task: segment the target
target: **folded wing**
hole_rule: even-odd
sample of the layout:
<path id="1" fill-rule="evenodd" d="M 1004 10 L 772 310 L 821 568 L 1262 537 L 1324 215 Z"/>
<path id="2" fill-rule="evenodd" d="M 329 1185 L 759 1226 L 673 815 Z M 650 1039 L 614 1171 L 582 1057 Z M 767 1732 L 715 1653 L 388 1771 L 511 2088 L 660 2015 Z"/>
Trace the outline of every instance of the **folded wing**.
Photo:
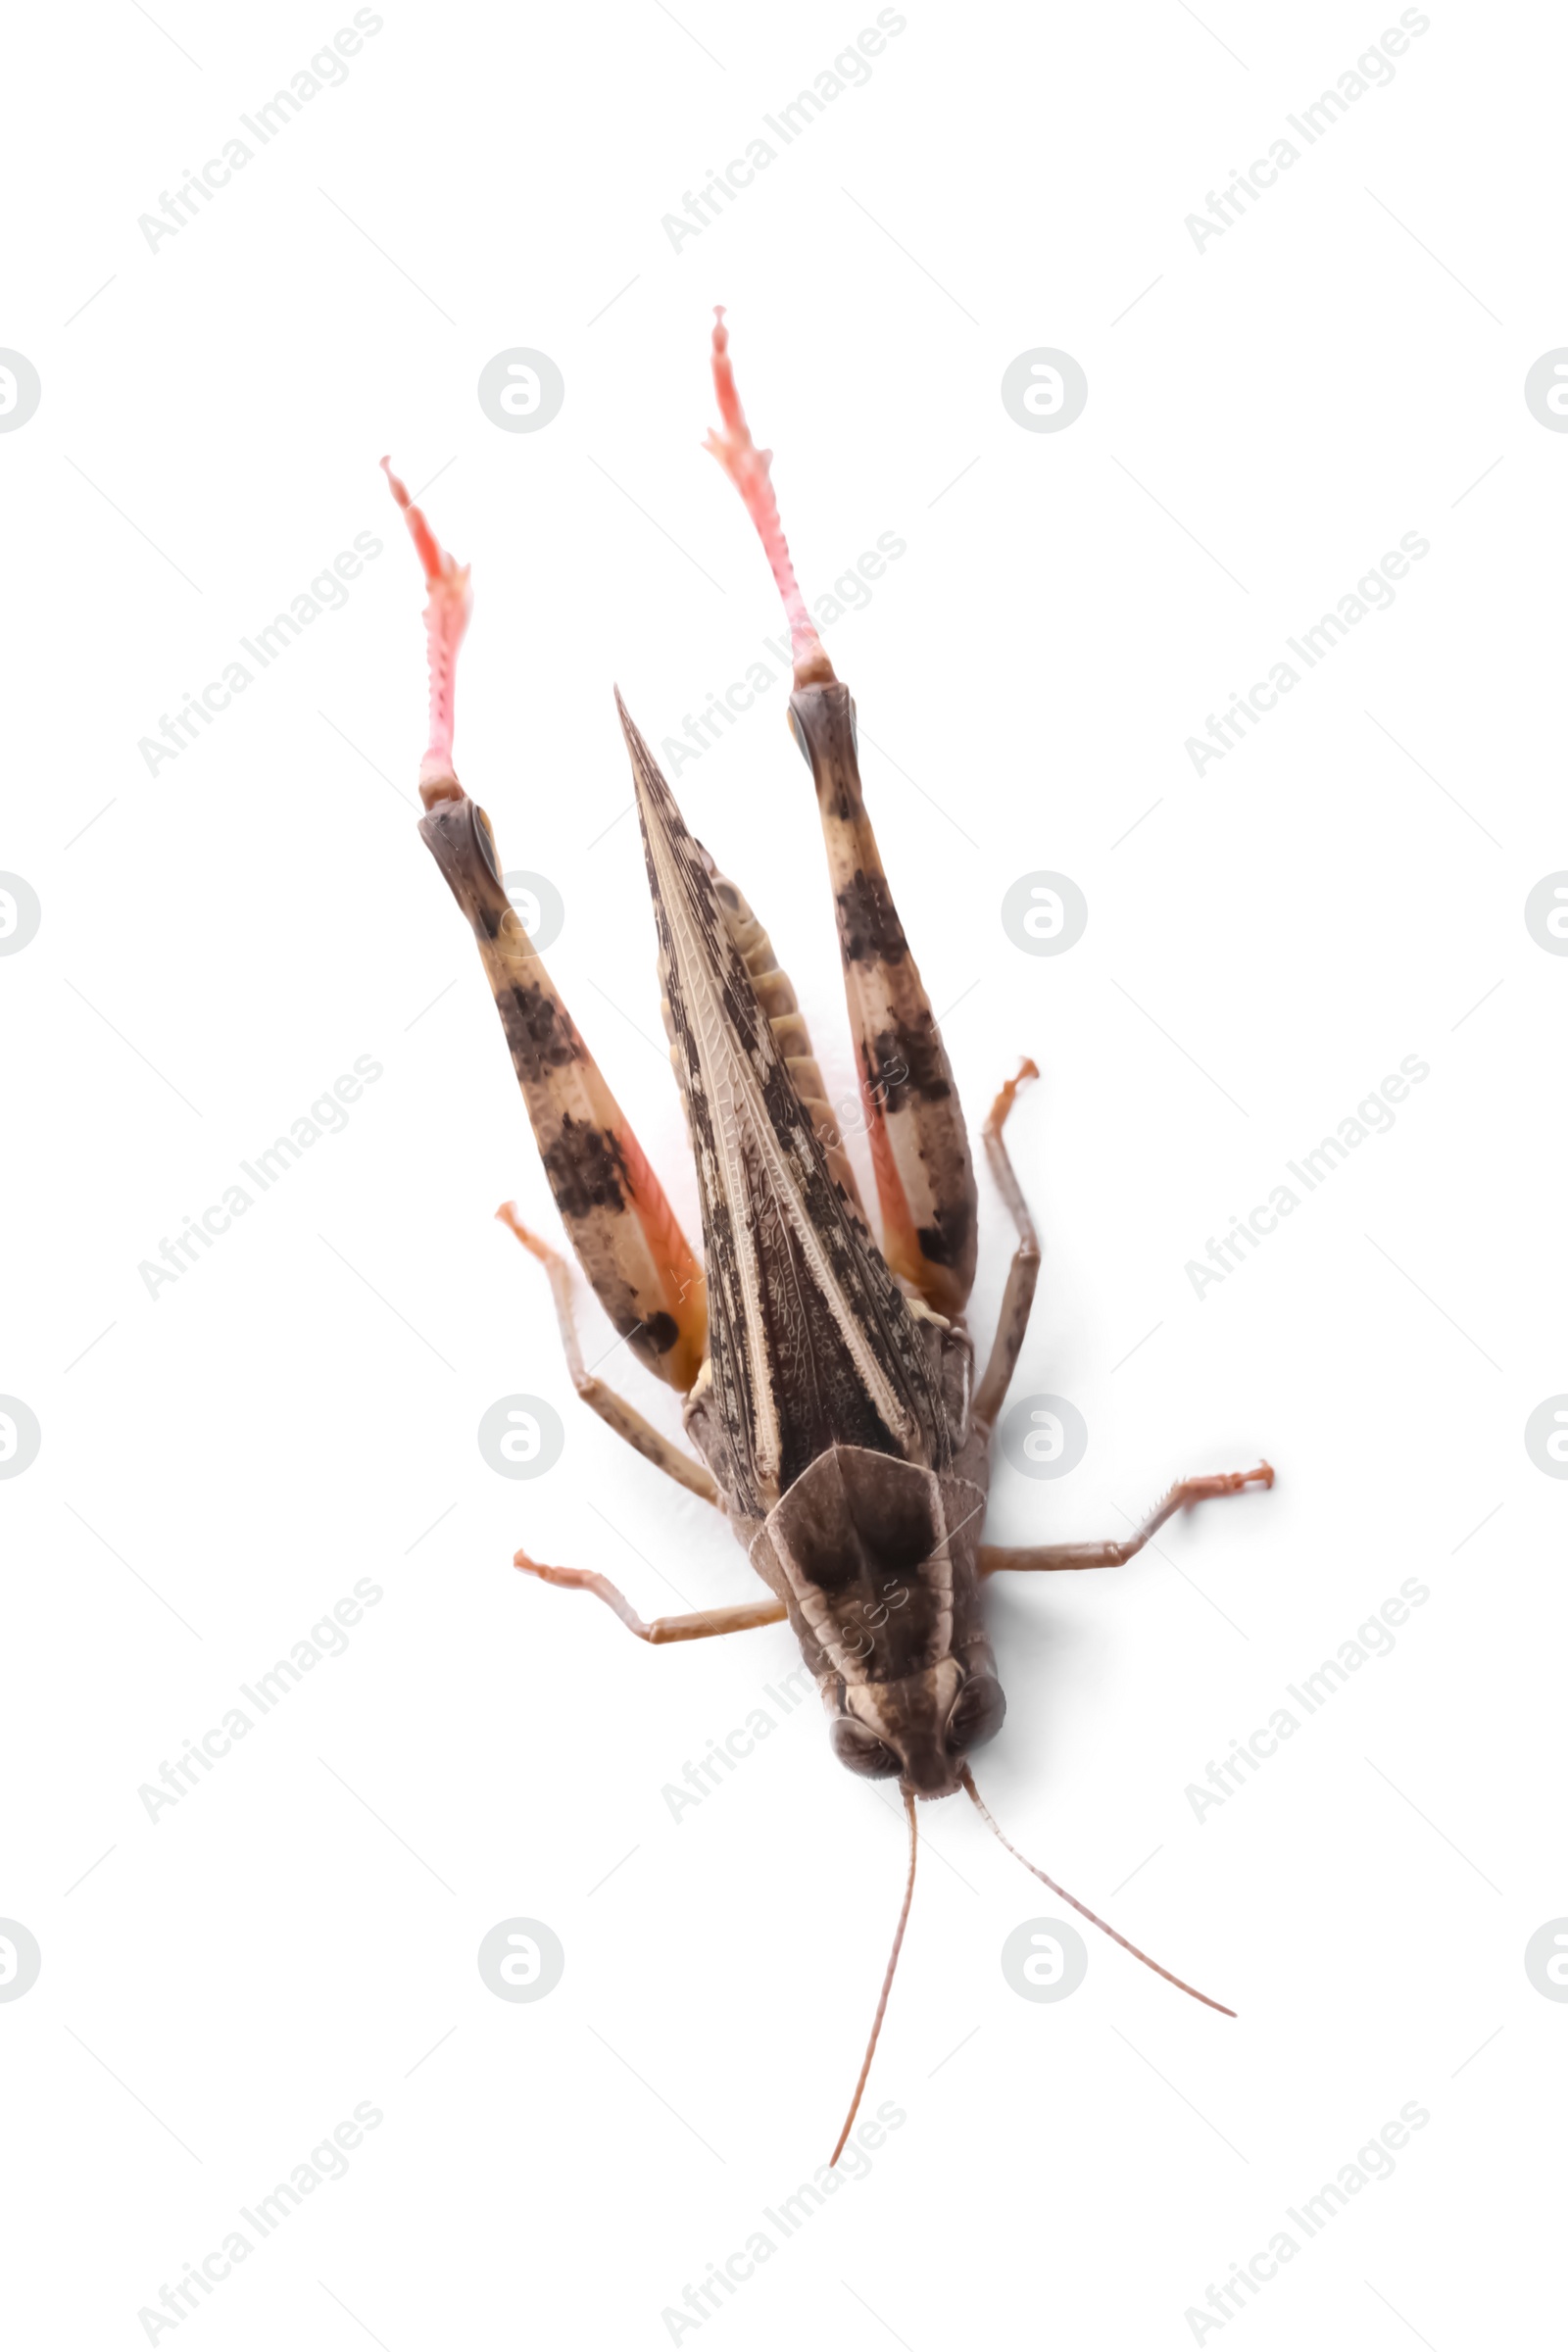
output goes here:
<path id="1" fill-rule="evenodd" d="M 731 938 L 708 868 L 651 754 L 616 695 L 631 762 L 661 948 L 662 977 L 687 1077 L 686 1102 L 702 1198 L 714 1416 L 734 1452 L 726 1483 L 737 1501 L 761 1516 L 828 1446 L 859 1446 L 943 1470 L 950 1454 L 946 1417 L 917 1319 L 860 1218 L 829 1175 L 821 1144 L 796 1091 L 743 960 Z"/>

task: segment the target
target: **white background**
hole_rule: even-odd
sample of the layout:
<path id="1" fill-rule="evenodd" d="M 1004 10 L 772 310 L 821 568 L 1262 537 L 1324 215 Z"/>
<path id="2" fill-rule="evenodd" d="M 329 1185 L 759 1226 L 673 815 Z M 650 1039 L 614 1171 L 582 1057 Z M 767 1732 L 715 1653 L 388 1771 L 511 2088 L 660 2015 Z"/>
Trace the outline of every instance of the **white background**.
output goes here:
<path id="1" fill-rule="evenodd" d="M 1530 1935 L 1563 1910 L 1557 1726 L 1565 1493 L 1522 1443 L 1528 1413 L 1567 1386 L 1556 1244 L 1567 965 L 1540 951 L 1522 902 L 1566 862 L 1560 749 L 1567 441 L 1542 428 L 1521 386 L 1529 365 L 1565 340 L 1560 245 L 1562 26 L 1546 10 L 1435 7 L 1389 86 L 1374 89 L 1200 253 L 1184 225 L 1398 16 L 1349 3 L 1111 12 L 915 4 L 866 83 L 841 96 L 716 222 L 675 251 L 661 224 L 875 17 L 813 0 L 767 12 L 617 0 L 591 11 L 388 7 L 341 87 L 325 91 L 156 253 L 136 223 L 350 20 L 287 0 L 264 12 L 95 5 L 12 25 L 2 340 L 39 369 L 43 400 L 5 439 L 5 635 L 12 691 L 1 867 L 25 876 L 43 909 L 37 937 L 1 962 L 12 1214 L 0 1389 L 25 1400 L 44 1435 L 36 1461 L 1 1488 L 7 1804 L 1 1909 L 37 1936 L 42 1973 L 1 2009 L 12 2333 L 20 2344 L 134 2345 L 139 2313 L 364 2100 L 385 2119 L 351 2160 L 178 2327 L 155 2339 L 393 2351 L 451 2343 L 661 2345 L 685 2287 L 823 2162 L 861 2054 L 903 1877 L 902 1828 L 828 1753 L 814 1697 L 678 1823 L 662 1794 L 792 1661 L 783 1629 L 655 1653 L 603 1611 L 514 1575 L 525 1541 L 542 1557 L 602 1569 L 648 1611 L 751 1597 L 745 1561 L 711 1515 L 640 1463 L 573 1398 L 539 1273 L 490 1219 L 510 1195 L 558 1232 L 472 945 L 414 829 L 424 697 L 420 581 L 375 466 L 384 449 L 419 487 L 443 540 L 475 569 L 457 762 L 505 858 L 554 880 L 566 925 L 549 961 L 694 1234 L 612 679 L 656 744 L 741 674 L 780 612 L 734 496 L 699 443 L 713 415 L 705 340 L 717 300 L 809 596 L 886 531 L 908 542 L 870 603 L 827 632 L 860 708 L 867 798 L 973 1125 L 1019 1054 L 1045 1073 L 1018 1106 L 1013 1149 L 1047 1252 L 1016 1393 L 1069 1396 L 1089 1450 L 1054 1486 L 1002 1467 L 993 1540 L 1116 1534 L 1187 1469 L 1244 1467 L 1266 1451 L 1279 1485 L 1178 1524 L 1122 1572 L 1018 1582 L 991 1597 L 1009 1716 L 981 1786 L 1003 1825 L 1155 1956 L 1236 2005 L 1237 2023 L 1198 2008 L 1091 1934 L 1089 1974 L 1069 2000 L 1036 2005 L 1003 1980 L 1004 1937 L 1058 1911 L 964 1808 L 933 1808 L 901 1977 L 868 2094 L 907 2120 L 855 2180 L 680 2342 L 1185 2345 L 1210 2283 L 1286 2223 L 1406 2102 L 1431 2121 L 1220 2334 L 1270 2347 L 1523 2342 L 1547 2288 L 1565 2014 L 1529 1984 Z M 836 1094 L 852 1085 L 830 904 L 782 686 L 677 789 L 693 825 L 751 895 L 805 1001 Z M 1431 1064 L 1390 1132 L 1373 1137 L 1239 1271 L 1199 1298 L 1185 1269 L 1407 1054 Z M 324 1140 L 178 1281 L 150 1297 L 138 1269 L 361 1054 L 385 1074 Z M 1415 1577 L 1430 1591 L 1395 1649 L 1371 1661 L 1237 1794 L 1196 1819 L 1187 1787 Z M 384 552 L 276 663 L 155 777 L 137 747 L 361 532 Z M 1201 777 L 1183 750 L 1396 544 L 1431 541 L 1391 609 L 1375 613 Z M 358 1578 L 383 1597 L 353 1633 L 176 1807 L 138 1798 Z M 497 2001 L 479 1980 L 479 1937 L 500 1919 L 549 1923 L 565 1949 L 560 1987 L 534 2006 Z M 1021 874 L 1070 874 L 1090 907 L 1083 941 L 1058 959 L 1023 956 L 999 921 Z M 508 1483 L 480 1457 L 475 1430 L 496 1398 L 551 1400 L 566 1427 L 559 1467 Z M 566 384 L 559 417 L 507 435 L 481 413 L 474 383 L 513 345 L 544 350 Z M 1006 365 L 1059 347 L 1089 379 L 1084 415 L 1056 434 L 1022 432 L 1002 408 Z M 983 1175 L 983 1341 L 1011 1246 Z M 625 1362 L 604 1366 L 662 1427 L 675 1401 Z"/>

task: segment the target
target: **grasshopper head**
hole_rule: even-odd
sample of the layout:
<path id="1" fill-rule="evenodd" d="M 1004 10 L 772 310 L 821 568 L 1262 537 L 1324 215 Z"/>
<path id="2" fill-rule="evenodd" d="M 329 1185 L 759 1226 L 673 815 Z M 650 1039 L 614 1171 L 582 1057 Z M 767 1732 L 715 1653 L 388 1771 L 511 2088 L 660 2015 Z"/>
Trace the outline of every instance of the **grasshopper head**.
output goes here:
<path id="1" fill-rule="evenodd" d="M 868 1778 L 896 1778 L 922 1799 L 941 1798 L 958 1790 L 968 1754 L 997 1735 L 1005 1715 L 1005 1698 L 990 1658 L 963 1661 L 951 1655 L 935 1665 L 893 1682 L 840 1683 L 830 1736 L 835 1754 L 850 1770 Z"/>
<path id="2" fill-rule="evenodd" d="M 973 1561 L 984 1498 L 971 1483 L 867 1447 L 836 1446 L 819 1455 L 774 1506 L 764 1530 L 768 1581 L 784 1595 L 824 1697 L 834 1752 L 849 1769 L 868 1778 L 895 1778 L 920 1797 L 943 1797 L 959 1788 L 966 1756 L 1000 1730 L 1006 1708 L 979 1607 Z"/>

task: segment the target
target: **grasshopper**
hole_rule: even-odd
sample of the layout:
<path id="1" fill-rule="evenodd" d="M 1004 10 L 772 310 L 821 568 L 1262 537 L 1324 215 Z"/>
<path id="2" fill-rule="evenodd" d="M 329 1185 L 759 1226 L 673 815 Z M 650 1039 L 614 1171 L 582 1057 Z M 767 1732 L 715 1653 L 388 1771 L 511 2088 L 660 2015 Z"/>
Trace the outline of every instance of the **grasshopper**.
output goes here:
<path id="1" fill-rule="evenodd" d="M 1180 1507 L 1274 1480 L 1271 1467 L 1182 1480 L 1128 1538 L 1010 1548 L 983 1543 L 991 1441 L 1029 1321 L 1041 1251 L 1003 1132 L 1032 1060 L 1001 1088 L 982 1130 L 987 1159 L 1017 1235 L 995 1337 L 978 1383 L 964 1314 L 978 1255 L 978 1189 L 953 1071 L 894 903 L 861 793 L 854 698 L 835 673 L 797 584 L 770 479 L 771 454 L 756 448 L 740 406 L 720 309 L 710 358 L 721 423 L 706 442 L 740 493 L 764 549 L 789 620 L 794 670 L 788 726 L 811 775 L 825 843 L 880 1223 L 874 1236 L 792 986 L 748 902 L 694 838 L 617 690 L 658 935 L 663 1012 L 700 1181 L 703 1255 L 693 1252 L 630 1126 L 509 900 L 489 820 L 453 770 L 455 672 L 470 610 L 469 573 L 443 551 L 387 461 L 382 462 L 425 570 L 431 738 L 420 767 L 421 835 L 473 930 L 555 1201 L 587 1282 L 634 1358 L 679 1393 L 695 1460 L 583 1366 L 567 1265 L 506 1205 L 497 1213 L 546 1270 L 572 1383 L 585 1402 L 658 1469 L 727 1517 L 766 1596 L 647 1623 L 604 1575 L 515 1554 L 514 1566 L 550 1585 L 596 1593 L 637 1638 L 657 1645 L 789 1622 L 821 1693 L 835 1755 L 856 1775 L 899 1781 L 909 1836 L 905 1895 L 863 2063 L 832 2161 L 836 2165 L 866 2082 L 910 1911 L 917 1846 L 916 1804 L 963 1789 L 1003 1843 L 1062 1900 L 1193 1998 L 1234 2015 L 1142 1952 L 1011 1846 L 980 1798 L 968 1757 L 1000 1731 L 1006 1707 L 983 1615 L 985 1580 L 1001 1572 L 1078 1570 L 1127 1563 Z"/>

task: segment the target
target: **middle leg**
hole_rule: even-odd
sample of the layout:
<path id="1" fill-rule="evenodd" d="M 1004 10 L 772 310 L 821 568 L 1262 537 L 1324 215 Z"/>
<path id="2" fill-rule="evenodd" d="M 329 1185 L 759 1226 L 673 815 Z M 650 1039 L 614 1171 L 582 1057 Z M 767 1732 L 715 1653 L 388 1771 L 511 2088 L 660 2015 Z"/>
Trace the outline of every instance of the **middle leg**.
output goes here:
<path id="1" fill-rule="evenodd" d="M 570 1272 L 564 1259 L 521 1223 L 514 1204 L 508 1201 L 496 1212 L 498 1218 L 544 1267 L 549 1280 L 567 1367 L 577 1394 L 617 1435 L 677 1483 L 709 1502 L 717 1503 L 717 1487 L 710 1473 L 653 1427 L 644 1416 L 585 1368 L 574 1321 Z"/>
<path id="2" fill-rule="evenodd" d="M 1040 1075 L 1034 1060 L 1025 1057 L 1016 1076 L 1004 1085 L 994 1102 L 982 1133 L 993 1175 L 1012 1217 L 1019 1239 L 1009 1269 L 991 1353 L 974 1398 L 974 1417 L 989 1426 L 1001 1410 L 1024 1339 L 1033 1302 L 1041 1254 L 1032 1217 L 1008 1156 L 1003 1131 L 1020 1086 Z"/>
<path id="3" fill-rule="evenodd" d="M 1125 1564 L 1139 1552 L 1158 1529 L 1181 1507 L 1205 1498 L 1236 1493 L 1254 1483 L 1271 1489 L 1276 1474 L 1265 1461 L 1247 1473 L 1217 1474 L 1185 1480 L 1176 1484 L 1130 1538 L 1105 1542 L 1012 1547 L 980 1545 L 977 1564 L 981 1577 L 1001 1571 L 1075 1570 Z"/>

